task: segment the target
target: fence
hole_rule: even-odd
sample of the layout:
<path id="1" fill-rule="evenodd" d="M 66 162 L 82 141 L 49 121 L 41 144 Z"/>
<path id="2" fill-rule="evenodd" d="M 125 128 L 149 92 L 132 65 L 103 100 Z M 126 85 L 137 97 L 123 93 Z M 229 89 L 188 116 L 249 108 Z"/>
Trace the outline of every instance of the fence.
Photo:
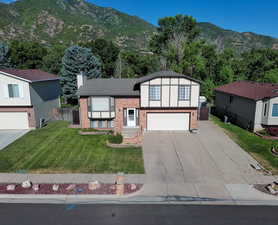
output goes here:
<path id="1" fill-rule="evenodd" d="M 80 123 L 79 113 L 79 109 L 73 108 L 56 108 L 54 111 L 54 120 L 61 120 L 68 121 L 72 124 L 77 125 Z"/>

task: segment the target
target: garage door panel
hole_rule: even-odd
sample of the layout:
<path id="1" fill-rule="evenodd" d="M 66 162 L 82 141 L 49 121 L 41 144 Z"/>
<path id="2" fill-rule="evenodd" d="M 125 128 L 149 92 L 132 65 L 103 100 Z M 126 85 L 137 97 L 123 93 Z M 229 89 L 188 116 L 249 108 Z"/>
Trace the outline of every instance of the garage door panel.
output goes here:
<path id="1" fill-rule="evenodd" d="M 29 113 L 23 112 L 0 112 L 0 129 L 29 129 L 28 114 Z"/>
<path id="2" fill-rule="evenodd" d="M 147 130 L 152 131 L 185 131 L 189 130 L 189 125 L 190 119 L 189 113 L 148 113 L 147 116 Z"/>

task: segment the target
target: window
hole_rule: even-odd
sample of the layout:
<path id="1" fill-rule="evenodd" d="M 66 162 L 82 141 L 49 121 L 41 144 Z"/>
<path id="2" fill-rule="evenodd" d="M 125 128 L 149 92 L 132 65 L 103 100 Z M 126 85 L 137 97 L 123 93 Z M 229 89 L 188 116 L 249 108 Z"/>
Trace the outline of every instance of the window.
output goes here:
<path id="1" fill-rule="evenodd" d="M 12 98 L 16 98 L 20 97 L 19 89 L 19 85 L 17 84 L 8 84 L 8 89 L 9 97 Z"/>
<path id="2" fill-rule="evenodd" d="M 179 100 L 185 101 L 183 100 L 189 100 L 190 98 L 190 87 L 188 86 L 183 85 L 179 86 Z"/>
<path id="3" fill-rule="evenodd" d="M 278 117 L 278 104 L 273 104 L 272 115 L 274 117 Z"/>
<path id="4" fill-rule="evenodd" d="M 234 98 L 235 97 L 231 96 L 229 98 L 229 103 L 231 104 L 233 102 Z"/>
<path id="5" fill-rule="evenodd" d="M 267 116 L 267 108 L 268 104 L 266 102 L 264 105 L 264 116 Z"/>
<path id="6" fill-rule="evenodd" d="M 110 121 L 108 121 L 108 128 L 114 128 L 114 121 L 112 120 Z"/>
<path id="7" fill-rule="evenodd" d="M 95 112 L 105 112 L 109 111 L 109 98 L 92 98 L 92 111 Z"/>
<path id="8" fill-rule="evenodd" d="M 107 121 L 103 120 L 99 120 L 98 128 L 107 128 Z"/>
<path id="9" fill-rule="evenodd" d="M 153 101 L 160 101 L 161 95 L 160 97 L 161 93 L 161 87 L 157 85 L 151 85 L 150 88 L 150 100 Z"/>
<path id="10" fill-rule="evenodd" d="M 98 121 L 96 120 L 92 120 L 91 123 L 91 127 L 94 128 L 98 128 Z"/>

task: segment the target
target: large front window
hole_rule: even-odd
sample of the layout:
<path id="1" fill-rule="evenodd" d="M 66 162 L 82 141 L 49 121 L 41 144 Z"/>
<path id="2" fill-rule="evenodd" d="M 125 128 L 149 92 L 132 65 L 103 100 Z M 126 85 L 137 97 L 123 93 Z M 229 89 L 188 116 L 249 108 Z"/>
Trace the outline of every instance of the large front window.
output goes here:
<path id="1" fill-rule="evenodd" d="M 19 89 L 19 85 L 17 84 L 8 84 L 8 89 L 9 97 L 12 98 L 16 98 L 20 97 Z"/>
<path id="2" fill-rule="evenodd" d="M 151 85 L 150 88 L 150 100 L 153 101 L 160 101 L 161 95 L 161 86 L 155 85 Z"/>
<path id="3" fill-rule="evenodd" d="M 92 98 L 92 111 L 95 112 L 108 112 L 110 109 L 109 102 L 109 98 Z"/>
<path id="4" fill-rule="evenodd" d="M 274 117 L 278 117 L 278 104 L 273 104 L 272 115 Z"/>

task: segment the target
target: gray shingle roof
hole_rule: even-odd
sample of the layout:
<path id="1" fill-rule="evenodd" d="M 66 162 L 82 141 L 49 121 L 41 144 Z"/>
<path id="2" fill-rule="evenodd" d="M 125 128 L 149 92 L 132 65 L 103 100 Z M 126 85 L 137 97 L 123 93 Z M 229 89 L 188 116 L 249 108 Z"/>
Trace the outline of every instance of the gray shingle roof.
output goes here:
<path id="1" fill-rule="evenodd" d="M 200 81 L 185 75 L 176 73 L 172 71 L 161 71 L 136 79 L 93 79 L 87 80 L 85 84 L 77 91 L 77 96 L 140 96 L 139 88 L 139 84 L 156 78 L 165 77 L 184 78 L 200 83 L 202 82 Z"/>
<path id="2" fill-rule="evenodd" d="M 134 90 L 134 86 L 137 81 L 137 79 L 89 79 L 91 80 L 87 80 L 85 84 L 81 87 L 80 88 L 77 93 L 78 96 L 140 96 L 139 90 Z"/>

